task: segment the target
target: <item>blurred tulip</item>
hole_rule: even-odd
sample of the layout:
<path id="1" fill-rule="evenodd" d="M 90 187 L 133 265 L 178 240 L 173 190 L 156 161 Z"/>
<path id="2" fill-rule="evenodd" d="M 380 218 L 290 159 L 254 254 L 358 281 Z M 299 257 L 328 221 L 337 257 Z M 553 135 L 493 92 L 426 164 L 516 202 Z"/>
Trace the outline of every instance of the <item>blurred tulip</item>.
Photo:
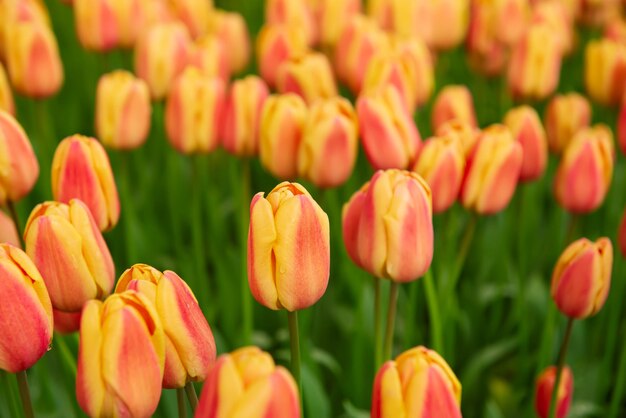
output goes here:
<path id="1" fill-rule="evenodd" d="M 576 133 L 584 128 L 589 127 L 591 120 L 591 107 L 587 98 L 577 93 L 567 93 L 569 94 L 556 95 L 551 99 L 547 106 L 544 118 L 550 150 L 556 153 L 561 153 L 569 144 Z"/>
<path id="2" fill-rule="evenodd" d="M 11 217 L 4 212 L 5 211 L 0 210 L 0 243 L 5 243 L 10 244 L 15 247 L 20 248 L 21 246 L 19 235 L 15 224 Z"/>
<path id="3" fill-rule="evenodd" d="M 567 211 L 575 213 L 588 213 L 594 211 L 602 204 L 610 186 L 613 174 L 614 158 L 613 136 L 609 128 L 604 125 L 596 125 L 591 128 L 585 128 L 577 133 L 565 150 L 556 173 L 554 184 L 554 191 L 557 202 Z"/>
<path id="4" fill-rule="evenodd" d="M 450 367 L 439 354 L 422 346 L 418 346 L 407 351 L 397 357 L 395 361 L 388 361 L 378 370 L 373 387 L 371 418 L 380 418 L 412 417 L 419 418 L 435 417 L 442 418 L 461 418 L 460 404 L 461 400 L 461 384 Z"/>
<path id="5" fill-rule="evenodd" d="M 623 258 L 626 258 L 626 208 L 625 208 L 619 228 L 618 235 L 618 245 L 620 249 Z"/>
<path id="6" fill-rule="evenodd" d="M 477 123 L 472 95 L 469 89 L 463 85 L 450 85 L 443 88 L 436 97 L 433 107 L 431 117 L 432 129 L 435 133 L 440 126 L 449 121 L 455 119 L 474 128 L 478 125 Z"/>
<path id="7" fill-rule="evenodd" d="M 523 153 L 522 163 L 519 180 L 524 182 L 538 179 L 542 176 L 546 168 L 548 157 L 548 147 L 545 130 L 535 109 L 525 105 L 509 110 L 505 116 L 503 121 L 504 125 L 508 127 L 512 134 L 514 139 L 521 145 Z"/>
<path id="8" fill-rule="evenodd" d="M 82 311 L 72 312 L 65 312 L 57 309 L 53 309 L 54 327 L 54 331 L 63 334 L 70 334 L 75 332 L 80 329 L 80 323 L 82 315 Z"/>
<path id="9" fill-rule="evenodd" d="M 4 66 L 1 62 L 0 65 L 0 110 L 4 111 L 12 115 L 15 115 L 15 106 L 12 92 L 8 82 L 7 77 Z"/>
<path id="10" fill-rule="evenodd" d="M 48 350 L 52 339 L 53 329 L 52 307 L 46 286 L 39 272 L 34 264 L 22 250 L 7 243 L 1 243 L 0 248 L 0 331 L 2 338 L 0 345 L 0 369 L 15 373 L 26 370 L 35 364 Z"/>
<path id="11" fill-rule="evenodd" d="M 542 24 L 548 27 L 552 35 L 556 40 L 562 55 L 567 55 L 571 53 L 574 47 L 574 24 L 565 4 L 565 2 L 558 0 L 542 1 L 534 6 L 532 12 L 532 25 Z"/>
<path id="12" fill-rule="evenodd" d="M 466 160 L 471 155 L 478 140 L 481 131 L 477 128 L 456 119 L 453 119 L 439 126 L 436 132 L 436 136 L 451 136 L 459 139 L 462 145 Z"/>
<path id="13" fill-rule="evenodd" d="M 175 82 L 168 96 L 165 111 L 165 126 L 169 142 L 179 152 L 184 154 L 201 153 L 207 153 L 213 151 L 218 145 L 218 129 L 223 113 L 225 97 L 225 88 L 224 83 L 221 79 L 204 77 L 196 67 L 188 67 Z"/>
<path id="14" fill-rule="evenodd" d="M 161 382 L 163 374 L 166 348 L 163 327 L 152 303 L 144 296 L 134 291 L 111 295 L 103 302 L 90 300 L 85 306 L 82 313 L 76 381 L 76 395 L 78 403 L 86 414 L 92 417 L 150 417 L 156 410 L 161 394 Z"/>
<path id="15" fill-rule="evenodd" d="M 291 179 L 297 177 L 297 159 L 304 126 L 307 117 L 308 109 L 302 98 L 295 94 L 287 94 L 283 95 L 271 95 L 266 99 L 261 115 L 259 146 L 261 165 L 274 176 L 280 179 Z"/>
<path id="16" fill-rule="evenodd" d="M 619 104 L 626 87 L 626 45 L 621 44 L 609 39 L 601 39 L 588 42 L 585 51 L 585 64 L 584 74 L 586 90 L 591 99 L 605 105 L 615 105 Z"/>
<path id="17" fill-rule="evenodd" d="M 194 418 L 228 417 L 262 417 L 285 418 L 300 418 L 301 414 L 298 390 L 295 382 L 289 371 L 280 366 L 275 366 L 274 362 L 270 355 L 256 347 L 243 347 L 229 354 L 224 354 L 218 358 L 215 366 L 211 368 L 202 392 Z"/>
<path id="18" fill-rule="evenodd" d="M 188 65 L 193 66 L 201 70 L 202 74 L 206 77 L 218 77 L 226 83 L 230 77 L 230 66 L 227 55 L 227 48 L 233 47 L 225 45 L 216 35 L 204 35 L 196 40 L 190 47 L 188 55 Z"/>
<path id="19" fill-rule="evenodd" d="M 418 130 L 398 91 L 392 86 L 387 86 L 382 89 L 359 97 L 356 104 L 358 118 L 363 144 L 368 161 L 376 169 L 398 168 L 403 169 L 410 167 L 416 159 L 421 145 L 421 138 Z"/>
<path id="20" fill-rule="evenodd" d="M 64 203 L 69 203 L 71 199 L 80 199 L 89 209 L 100 230 L 104 232 L 113 228 L 118 223 L 120 212 L 120 206 L 117 189 L 108 157 L 103 147 L 96 139 L 79 135 L 73 135 L 60 142 L 55 152 L 52 164 L 52 192 L 55 200 Z"/>
<path id="21" fill-rule="evenodd" d="M 265 21 L 270 25 L 284 25 L 293 28 L 302 33 L 306 41 L 307 45 L 312 45 L 316 43 L 318 37 L 316 29 L 316 23 L 311 9 L 306 1 L 302 0 L 265 0 Z"/>
<path id="22" fill-rule="evenodd" d="M 169 3 L 174 14 L 178 19 L 186 25 L 192 37 L 196 38 L 206 33 L 210 20 L 213 4 L 213 0 L 170 0 Z"/>
<path id="23" fill-rule="evenodd" d="M 535 411 L 540 418 L 549 418 L 551 400 L 556 378 L 556 366 L 550 366 L 543 370 L 537 379 L 535 385 Z M 567 416 L 571 402 L 573 393 L 573 375 L 569 367 L 565 366 L 562 371 L 556 402 L 556 418 L 564 418 Z"/>
<path id="24" fill-rule="evenodd" d="M 522 166 L 523 152 L 521 144 L 515 141 L 509 129 L 502 125 L 492 125 L 484 130 L 480 135 L 472 154 L 468 157 L 463 184 L 461 190 L 461 202 L 465 208 L 473 210 L 479 214 L 486 215 L 494 214 L 503 210 L 509 203 L 515 191 Z"/>
<path id="25" fill-rule="evenodd" d="M 307 50 L 307 46 L 305 34 L 297 28 L 284 25 L 265 25 L 261 29 L 257 37 L 257 41 L 256 49 L 259 73 L 271 88 L 276 86 L 278 70 L 282 63 L 293 57 L 304 54 Z"/>
<path id="26" fill-rule="evenodd" d="M 244 70 L 248 64 L 250 58 L 251 50 L 249 35 L 247 26 L 245 20 L 241 14 L 233 12 L 229 12 L 215 9 L 212 13 L 210 21 L 209 30 L 213 35 L 220 39 L 223 45 L 226 45 L 225 51 L 230 73 L 238 73 Z"/>
<path id="27" fill-rule="evenodd" d="M 313 52 L 299 56 L 293 57 L 281 64 L 278 70 L 276 82 L 277 90 L 282 93 L 295 93 L 303 97 L 305 101 L 309 104 L 319 99 L 327 99 L 338 95 L 337 89 L 329 60 L 323 53 Z"/>
<path id="28" fill-rule="evenodd" d="M 150 130 L 151 118 L 151 107 L 149 90 L 147 84 L 142 79 L 136 78 L 132 73 L 122 70 L 117 70 L 101 76 L 97 86 L 96 95 L 96 135 L 104 145 L 113 149 L 122 150 L 130 150 L 140 147 L 146 140 Z"/>
<path id="29" fill-rule="evenodd" d="M 22 128 L 15 118 L 8 113 L 0 110 L 0 206 L 5 205 L 7 201 L 18 201 L 27 195 L 32 189 L 36 182 L 39 175 L 39 165 L 29 140 Z"/>
<path id="30" fill-rule="evenodd" d="M 605 23 L 615 19 L 621 15 L 621 7 L 620 0 L 579 0 L 579 4 L 580 10 L 579 15 L 583 23 L 594 26 L 601 27 L 605 25 Z"/>
<path id="31" fill-rule="evenodd" d="M 68 205 L 56 202 L 47 202 L 37 205 L 32 211 L 27 223 L 24 234 L 26 245 L 26 251 L 42 274 L 49 292 L 53 308 L 67 312 L 78 312 L 89 299 L 102 299 L 110 293 L 115 279 L 114 265 L 108 248 L 87 206 L 78 199 L 72 199 Z"/>
<path id="32" fill-rule="evenodd" d="M 353 195 L 343 208 L 343 239 L 349 256 L 358 266 L 378 278 L 387 278 L 397 282 L 406 282 L 415 280 L 424 275 L 429 268 L 433 257 L 433 236 L 431 188 L 417 173 L 392 169 L 384 171 L 378 170 L 369 182 Z"/>
<path id="33" fill-rule="evenodd" d="M 603 37 L 610 39 L 617 42 L 621 44 L 626 44 L 626 21 L 623 17 L 614 19 L 613 19 L 606 24 L 603 31 Z"/>
<path id="34" fill-rule="evenodd" d="M 362 0 L 314 0 L 314 15 L 319 26 L 319 35 L 321 43 L 328 46 L 334 46 L 339 39 L 344 29 L 353 16 L 355 16 L 361 11 L 361 7 Z"/>
<path id="35" fill-rule="evenodd" d="M 340 97 L 335 97 L 330 99 L 316 101 L 309 109 L 307 120 L 304 126 L 302 140 L 299 147 L 298 160 L 298 171 L 300 176 L 309 180 L 319 188 L 340 186 L 349 178 L 353 171 L 356 162 L 358 149 L 358 120 L 354 109 L 349 101 Z"/>
<path id="36" fill-rule="evenodd" d="M 610 288 L 612 266 L 613 262 L 613 248 L 610 240 L 604 237 L 599 239 L 594 243 L 584 237 L 570 244 L 560 256 L 553 271 L 551 285 L 551 295 L 558 308 L 564 315 L 576 319 L 582 319 L 594 315 L 601 309 L 605 302 Z"/>
<path id="37" fill-rule="evenodd" d="M 425 37 L 426 43 L 432 48 L 436 50 L 446 50 L 454 48 L 460 45 L 463 41 L 467 33 L 469 21 L 470 0 L 421 0 L 429 3 L 431 16 L 429 32 Z M 427 24 L 423 15 L 420 24 Z M 439 22 L 446 22 L 444 25 Z"/>

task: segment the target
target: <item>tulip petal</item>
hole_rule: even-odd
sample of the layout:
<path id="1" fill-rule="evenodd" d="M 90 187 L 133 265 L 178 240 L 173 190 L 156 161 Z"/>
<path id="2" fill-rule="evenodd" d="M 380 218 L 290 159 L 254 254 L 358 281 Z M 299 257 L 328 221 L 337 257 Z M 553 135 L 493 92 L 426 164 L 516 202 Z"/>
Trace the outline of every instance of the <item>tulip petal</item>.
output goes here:
<path id="1" fill-rule="evenodd" d="M 276 259 L 273 247 L 277 237 L 275 226 L 273 210 L 269 202 L 263 197 L 263 193 L 258 193 L 252 200 L 250 211 L 250 221 L 248 241 L 248 278 L 251 291 L 255 299 L 260 303 L 274 309 L 279 309 L 278 294 L 275 281 L 276 267 Z"/>

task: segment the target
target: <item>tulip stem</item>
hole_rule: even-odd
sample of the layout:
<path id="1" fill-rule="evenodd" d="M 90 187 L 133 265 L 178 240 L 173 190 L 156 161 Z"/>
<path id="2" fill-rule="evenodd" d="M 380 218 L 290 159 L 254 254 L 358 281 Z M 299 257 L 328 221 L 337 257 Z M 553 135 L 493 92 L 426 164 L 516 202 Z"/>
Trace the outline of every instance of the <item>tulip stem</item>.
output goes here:
<path id="1" fill-rule="evenodd" d="M 571 214 L 571 215 L 566 236 L 566 240 L 565 245 L 567 245 L 571 243 L 574 239 L 576 235 L 577 225 L 578 225 L 579 215 L 575 214 Z"/>
<path id="2" fill-rule="evenodd" d="M 558 389 L 561 381 L 563 368 L 564 367 L 566 354 L 570 339 L 574 321 L 574 319 L 570 317 L 568 320 L 567 326 L 565 334 L 559 353 L 557 363 L 557 369 L 556 374 L 555 383 L 552 390 L 550 406 L 549 418 L 556 418 L 557 403 L 557 399 Z"/>
<path id="3" fill-rule="evenodd" d="M 25 250 L 25 244 L 22 232 L 21 231 L 21 227 L 18 214 L 16 209 L 15 204 L 12 200 L 7 200 L 6 204 L 16 229 L 20 244 L 21 244 L 21 248 Z"/>
<path id="4" fill-rule="evenodd" d="M 291 356 L 291 370 L 298 387 L 301 399 L 302 399 L 301 370 L 301 363 L 298 323 L 297 311 L 287 312 L 288 318 L 289 332 L 290 336 Z"/>
<path id="5" fill-rule="evenodd" d="M 56 341 L 60 351 L 59 352 L 61 356 L 72 373 L 74 378 L 77 374 L 77 367 L 76 363 L 75 358 L 68 346 L 63 336 L 57 333 L 54 337 L 54 341 Z"/>
<path id="6" fill-rule="evenodd" d="M 18 384 L 20 396 L 23 406 L 23 411 L 26 418 L 34 418 L 33 410 L 27 376 L 26 371 L 22 371 L 17 373 L 16 374 Z"/>
<path id="7" fill-rule="evenodd" d="M 192 413 L 195 413 L 198 403 L 198 398 L 195 389 L 192 382 L 187 382 L 184 388 L 191 407 Z"/>
<path id="8" fill-rule="evenodd" d="M 250 192 L 250 162 L 248 158 L 244 158 L 242 162 L 242 192 L 243 202 L 241 206 L 242 210 L 241 217 L 241 241 L 240 246 L 242 253 L 242 266 L 241 291 L 243 310 L 242 308 L 243 322 L 243 341 L 244 345 L 250 345 L 253 328 L 252 303 L 250 291 L 248 286 L 247 269 L 247 240 L 249 220 Z"/>
<path id="9" fill-rule="evenodd" d="M 392 281 L 390 289 L 388 310 L 387 315 L 386 329 L 384 351 L 384 357 L 385 361 L 389 360 L 392 355 L 395 320 L 397 303 L 399 288 L 399 283 Z"/>
<path id="10" fill-rule="evenodd" d="M 425 289 L 431 329 L 431 343 L 434 350 L 440 353 L 442 352 L 443 348 L 442 344 L 441 321 L 439 309 L 439 305 L 433 277 L 432 269 L 429 269 L 426 274 L 423 280 L 424 282 Z"/>
<path id="11" fill-rule="evenodd" d="M 179 418 L 184 418 L 187 416 L 186 412 L 185 401 L 184 397 L 185 397 L 184 389 L 182 388 L 177 388 L 176 391 L 177 396 L 178 414 Z"/>
<path id="12" fill-rule="evenodd" d="M 381 296 L 381 279 L 374 277 L 374 328 L 375 350 L 375 370 L 378 370 L 382 362 L 382 351 L 383 347 L 382 334 Z"/>
<path id="13" fill-rule="evenodd" d="M 619 361 L 617 373 L 617 381 L 614 387 L 611 397 L 609 412 L 608 417 L 611 418 L 617 418 L 619 414 L 620 407 L 621 401 L 626 383 L 626 350 L 622 350 Z"/>

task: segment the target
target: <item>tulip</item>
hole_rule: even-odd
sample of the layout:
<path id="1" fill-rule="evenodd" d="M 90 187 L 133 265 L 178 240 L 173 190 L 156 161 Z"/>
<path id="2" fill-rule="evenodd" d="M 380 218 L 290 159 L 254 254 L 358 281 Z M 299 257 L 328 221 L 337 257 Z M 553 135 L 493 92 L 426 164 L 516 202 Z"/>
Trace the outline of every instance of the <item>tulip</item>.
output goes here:
<path id="1" fill-rule="evenodd" d="M 30 192 L 37 180 L 39 173 L 39 166 L 31 145 L 25 132 L 16 120 L 10 114 L 0 110 L 0 206 L 5 205 L 7 201 L 18 201 Z"/>
<path id="2" fill-rule="evenodd" d="M 515 191 L 522 166 L 523 152 L 521 144 L 515 141 L 509 129 L 502 125 L 492 125 L 482 132 L 471 155 L 468 157 L 463 184 L 461 190 L 461 202 L 464 207 L 484 215 L 494 214 L 504 209 L 509 203 Z"/>
<path id="3" fill-rule="evenodd" d="M 188 65 L 198 67 L 204 76 L 209 78 L 218 77 L 226 83 L 230 77 L 230 66 L 228 60 L 226 48 L 228 46 L 223 43 L 221 39 L 214 35 L 206 35 L 197 39 L 190 49 L 188 59 Z"/>
<path id="4" fill-rule="evenodd" d="M 548 141 L 551 151 L 557 153 L 561 153 L 568 145 L 576 133 L 590 125 L 591 117 L 591 107 L 587 98 L 577 93 L 569 93 L 562 95 L 557 95 L 552 98 L 548 104 L 544 119 L 547 133 Z"/>
<path id="5" fill-rule="evenodd" d="M 537 4 L 533 7 L 532 16 L 532 24 L 542 24 L 547 26 L 556 40 L 562 55 L 567 55 L 571 53 L 574 47 L 574 24 L 565 4 L 565 2 L 559 1 L 546 1 Z"/>
<path id="6" fill-rule="evenodd" d="M 196 67 L 189 67 L 181 75 L 173 85 L 167 100 L 165 112 L 165 125 L 168 138 L 171 144 L 178 152 L 186 154 L 197 153 L 207 153 L 213 151 L 218 146 L 218 128 L 223 112 L 225 96 L 225 89 L 223 81 L 218 78 L 205 78 Z"/>
<path id="7" fill-rule="evenodd" d="M 24 371 L 34 365 L 48 350 L 52 339 L 53 329 L 52 308 L 49 295 L 43 280 L 35 265 L 22 250 L 7 243 L 1 243 L 0 248 L 0 331 L 2 335 L 2 343 L 0 343 L 0 369 L 13 373 Z"/>
<path id="8" fill-rule="evenodd" d="M 319 24 L 319 34 L 321 43 L 328 46 L 334 46 L 339 39 L 344 28 L 350 20 L 360 12 L 361 6 L 361 0 L 315 0 L 317 4 L 314 8 L 314 14 Z"/>
<path id="9" fill-rule="evenodd" d="M 308 45 L 314 44 L 317 40 L 317 30 L 312 11 L 306 1 L 300 0 L 265 0 L 265 21 L 270 25 L 284 25 L 296 29 L 303 34 Z"/>
<path id="10" fill-rule="evenodd" d="M 622 44 L 626 44 L 626 21 L 622 18 L 613 19 L 606 24 L 603 31 L 603 37 L 613 40 Z"/>
<path id="11" fill-rule="evenodd" d="M 112 295 L 103 302 L 90 300 L 83 309 L 80 330 L 80 338 L 76 380 L 76 396 L 79 404 L 86 414 L 93 417 L 115 416 L 124 417 L 149 417 L 155 412 L 160 398 L 166 348 L 163 327 L 153 305 L 145 296 L 133 291 Z"/>
<path id="12" fill-rule="evenodd" d="M 261 76 L 271 88 L 276 86 L 278 70 L 282 63 L 293 57 L 304 54 L 307 50 L 307 44 L 305 34 L 297 28 L 284 25 L 267 25 L 262 27 L 257 37 L 257 46 L 256 48 L 259 72 Z"/>
<path id="13" fill-rule="evenodd" d="M 195 418 L 224 417 L 266 417 L 297 418 L 301 417 L 299 393 L 294 380 L 289 371 L 280 366 L 275 366 L 274 362 L 270 355 L 256 347 L 243 347 L 231 353 L 220 356 L 210 372 L 201 394 Z"/>
<path id="14" fill-rule="evenodd" d="M 542 371 L 536 381 L 535 394 L 535 411 L 540 418 L 549 418 L 550 405 L 556 378 L 556 366 L 550 366 Z M 573 393 L 573 375 L 570 368 L 565 366 L 562 371 L 561 378 L 557 395 L 556 418 L 564 418 L 567 416 L 571 402 Z"/>
<path id="15" fill-rule="evenodd" d="M 132 73 L 122 70 L 117 70 L 100 77 L 96 92 L 96 124 L 95 128 L 97 136 L 104 145 L 113 149 L 124 150 L 130 150 L 140 147 L 145 141 L 149 133 L 151 120 L 151 108 L 149 88 L 144 80 L 135 77 Z"/>
<path id="16" fill-rule="evenodd" d="M 206 33 L 210 20 L 213 4 L 212 0 L 171 0 L 170 3 L 175 16 L 186 25 L 193 38 L 196 38 Z"/>
<path id="17" fill-rule="evenodd" d="M 432 114 L 432 128 L 435 133 L 440 126 L 449 121 L 455 119 L 474 128 L 478 126 L 476 118 L 471 91 L 465 86 L 461 85 L 451 85 L 443 88 L 436 97 L 433 107 Z"/>
<path id="18" fill-rule="evenodd" d="M 251 292 L 258 302 L 273 310 L 283 309 L 292 312 L 311 306 L 322 297 L 328 284 L 330 261 L 329 223 L 327 215 L 313 199 L 304 187 L 296 183 L 283 182 L 274 188 L 265 199 L 263 192 L 257 193 L 252 200 L 250 208 L 250 224 L 248 236 L 248 275 Z"/>
<path id="19" fill-rule="evenodd" d="M 190 381 L 203 381 L 207 376 L 209 369 L 215 361 L 216 352 L 215 343 L 211 329 L 203 314 L 193 293 L 187 284 L 175 273 L 169 270 L 162 273 L 155 269 L 144 264 L 136 264 L 122 274 L 114 292 L 120 293 L 128 289 L 134 290 L 146 296 L 153 304 L 162 323 L 165 334 L 165 365 L 163 379 L 163 388 L 182 388 Z"/>
<path id="20" fill-rule="evenodd" d="M 303 97 L 305 101 L 309 104 L 319 99 L 326 99 L 337 96 L 337 89 L 328 57 L 321 53 L 314 52 L 291 58 L 280 65 L 277 75 L 276 83 L 278 91 L 282 93 L 295 93 Z"/>
<path id="21" fill-rule="evenodd" d="M 54 331 L 63 334 L 70 334 L 75 332 L 80 329 L 80 323 L 82 315 L 82 311 L 72 312 L 65 312 L 57 309 L 53 309 L 54 327 Z"/>
<path id="22" fill-rule="evenodd" d="M 584 23 L 589 25 L 601 27 L 605 25 L 605 23 L 619 17 L 621 13 L 621 4 L 620 0 L 579 0 L 579 9 L 580 7 L 579 15 L 583 22 Z"/>
<path id="23" fill-rule="evenodd" d="M 584 74 L 586 90 L 591 99 L 605 105 L 616 105 L 621 101 L 623 93 L 626 87 L 626 76 L 626 45 L 621 44 L 609 39 L 591 40 L 587 45 L 585 51 L 585 65 Z"/>
<path id="24" fill-rule="evenodd" d="M 611 242 L 608 238 L 604 237 L 599 239 L 594 243 L 584 237 L 570 244 L 560 256 L 553 271 L 551 285 L 551 295 L 559 310 L 565 315 L 574 319 L 582 319 L 594 315 L 601 309 L 605 302 L 609 292 L 613 259 L 613 250 Z"/>
<path id="25" fill-rule="evenodd" d="M 236 73 L 243 71 L 248 64 L 250 57 L 251 50 L 248 29 L 245 21 L 242 15 L 238 13 L 219 10 L 212 11 L 209 29 L 212 34 L 221 40 L 222 44 L 230 46 L 225 51 L 229 69 L 229 72 Z"/>
<path id="26" fill-rule="evenodd" d="M 12 92 L 8 82 L 7 77 L 4 66 L 1 62 L 0 65 L 0 110 L 4 111 L 12 115 L 15 115 L 15 106 Z"/>
<path id="27" fill-rule="evenodd" d="M 139 24 L 142 19 L 144 1 L 136 0 L 73 0 L 74 16 L 77 35 L 82 46 L 88 50 L 106 52 L 124 44 L 124 46 L 132 46 L 137 36 Z M 125 42 L 121 41 L 123 37 Z"/>
<path id="28" fill-rule="evenodd" d="M 27 223 L 24 234 L 27 252 L 43 276 L 54 308 L 66 312 L 78 312 L 83 306 L 90 299 L 101 299 L 110 293 L 114 283 L 114 264 L 107 246 L 87 206 L 78 199 L 72 199 L 69 203 L 47 202 L 37 205 L 32 211 Z"/>
<path id="29" fill-rule="evenodd" d="M 298 171 L 300 176 L 309 180 L 319 187 L 335 187 L 344 183 L 351 176 L 357 158 L 358 146 L 358 120 L 354 109 L 348 100 L 338 97 L 317 101 L 310 107 L 301 142 L 298 155 Z"/>
<path id="30" fill-rule="evenodd" d="M 101 231 L 111 230 L 118 223 L 120 212 L 120 205 L 116 186 L 109 160 L 105 150 L 96 139 L 79 135 L 74 135 L 64 139 L 58 146 L 55 152 L 52 164 L 52 191 L 55 200 L 66 204 L 72 199 L 80 199 L 89 209 Z"/>
<path id="31" fill-rule="evenodd" d="M 363 144 L 368 161 L 376 169 L 399 168 L 403 169 L 411 166 L 416 159 L 421 145 L 421 138 L 418 130 L 398 91 L 392 86 L 388 86 L 382 89 L 359 97 L 356 106 Z"/>
<path id="32" fill-rule="evenodd" d="M 459 139 L 463 147 L 464 154 L 466 159 L 471 155 L 480 135 L 480 130 L 467 124 L 455 119 L 456 120 L 451 120 L 441 125 L 436 131 L 436 136 L 445 136 L 450 135 Z"/>
<path id="33" fill-rule="evenodd" d="M 522 148 L 523 156 L 519 180 L 524 182 L 539 179 L 543 174 L 547 165 L 548 153 L 548 148 L 546 134 L 539 117 L 535 109 L 529 106 L 522 106 L 509 110 L 504 118 L 504 125 L 508 127 L 512 134 L 515 141 L 519 142 Z"/>
<path id="34" fill-rule="evenodd" d="M 431 18 L 430 23 L 430 32 L 425 39 L 428 45 L 436 50 L 446 50 L 454 48 L 460 45 L 463 41 L 467 32 L 469 21 L 470 0 L 431 0 L 424 3 L 430 3 Z M 434 23 L 436 22 L 446 22 L 446 24 Z M 423 19 L 420 23 L 424 22 Z"/>
<path id="35" fill-rule="evenodd" d="M 430 266 L 433 255 L 433 235 L 431 190 L 425 180 L 416 173 L 392 169 L 384 171 L 378 170 L 369 182 L 353 195 L 348 203 L 344 205 L 342 214 L 343 224 L 343 238 L 349 256 L 359 267 L 380 278 L 388 278 L 395 282 L 406 282 L 415 280 L 424 275 Z"/>
<path id="36" fill-rule="evenodd" d="M 254 75 L 232 82 L 225 105 L 224 116 L 222 127 L 222 143 L 225 149 L 232 154 L 244 156 L 252 156 L 258 154 L 261 117 L 264 104 L 269 94 L 269 90 L 264 80 Z"/>
<path id="37" fill-rule="evenodd" d="M 371 418 L 417 417 L 422 418 L 430 417 L 451 418 L 460 418 L 461 385 L 454 373 L 446 362 L 438 353 L 422 346 L 418 346 L 407 351 L 397 357 L 395 361 L 387 361 L 379 370 L 376 376 L 373 389 Z"/>
<path id="38" fill-rule="evenodd" d="M 16 226 L 14 222 L 11 217 L 4 212 L 0 210 L 0 243 L 4 243 L 11 244 L 12 246 L 20 248 L 21 246 L 19 234 Z"/>
<path id="39" fill-rule="evenodd" d="M 626 258 L 626 208 L 625 208 L 619 228 L 618 235 L 618 245 L 620 249 L 623 258 Z"/>
<path id="40" fill-rule="evenodd" d="M 613 138 L 610 129 L 604 125 L 596 125 L 596 126 L 579 131 L 565 150 L 555 176 L 554 185 L 554 191 L 556 199 L 561 206 L 568 211 L 575 213 L 588 213 L 593 211 L 601 205 L 608 191 L 613 173 L 614 157 Z"/>
<path id="41" fill-rule="evenodd" d="M 272 95 L 268 97 L 264 104 L 261 116 L 260 137 L 259 147 L 261 164 L 273 175 L 278 178 L 287 179 L 297 177 L 297 155 L 308 110 L 302 98 L 294 93 L 285 95 Z"/>

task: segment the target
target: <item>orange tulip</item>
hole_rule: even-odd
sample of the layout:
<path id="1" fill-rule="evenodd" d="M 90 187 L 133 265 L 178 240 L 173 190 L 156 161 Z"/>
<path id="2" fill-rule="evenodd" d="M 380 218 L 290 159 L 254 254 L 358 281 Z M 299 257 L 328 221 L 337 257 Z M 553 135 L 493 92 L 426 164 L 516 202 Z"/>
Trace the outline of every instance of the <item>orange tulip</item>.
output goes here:
<path id="1" fill-rule="evenodd" d="M 467 158 L 471 155 L 478 140 L 481 132 L 479 129 L 455 119 L 442 124 L 436 131 L 437 136 L 451 135 L 452 136 L 459 139 L 463 147 L 465 157 Z"/>
<path id="2" fill-rule="evenodd" d="M 536 381 L 535 388 L 535 411 L 540 418 L 549 418 L 551 400 L 556 378 L 556 366 L 551 366 L 543 370 Z M 561 378 L 557 395 L 556 418 L 564 418 L 567 416 L 573 395 L 573 375 L 569 367 L 565 366 L 562 371 Z"/>
<path id="3" fill-rule="evenodd" d="M 532 24 L 542 24 L 547 26 L 556 40 L 562 55 L 567 55 L 571 53 L 574 47 L 574 25 L 572 17 L 567 9 L 565 2 L 559 1 L 545 1 L 534 5 L 532 12 Z"/>
<path id="4" fill-rule="evenodd" d="M 475 113 L 472 95 L 469 89 L 463 85 L 451 85 L 443 88 L 436 97 L 433 107 L 431 119 L 432 128 L 435 133 L 445 122 L 455 119 L 474 128 L 478 126 Z"/>
<path id="5" fill-rule="evenodd" d="M 261 77 L 265 80 L 270 87 L 276 87 L 278 71 L 282 63 L 293 57 L 304 54 L 307 50 L 306 36 L 302 31 L 295 27 L 283 25 L 265 25 L 261 29 L 257 37 L 256 45 L 257 63 Z"/>
<path id="6" fill-rule="evenodd" d="M 265 0 L 265 21 L 270 25 L 285 25 L 294 28 L 301 32 L 304 36 L 308 45 L 316 44 L 318 38 L 316 25 L 312 11 L 307 2 L 302 0 Z"/>
<path id="7" fill-rule="evenodd" d="M 306 103 L 310 104 L 319 99 L 326 99 L 337 96 L 337 89 L 328 57 L 321 53 L 313 52 L 302 55 L 293 57 L 282 63 L 278 69 L 276 83 L 278 91 L 282 93 L 295 93 L 303 97 Z"/>
<path id="8" fill-rule="evenodd" d="M 70 334 L 75 332 L 80 329 L 80 323 L 82 315 L 82 311 L 70 312 L 65 312 L 57 309 L 53 309 L 54 331 L 63 334 Z"/>
<path id="9" fill-rule="evenodd" d="M 422 3 L 430 4 L 430 26 L 423 16 L 420 20 L 421 25 L 429 26 L 429 30 L 425 38 L 428 45 L 435 50 L 447 50 L 456 47 L 462 43 L 465 38 L 468 29 L 469 19 L 470 0 L 431 0 Z M 438 22 L 446 22 L 446 24 L 441 24 Z"/>
<path id="10" fill-rule="evenodd" d="M 544 118 L 545 122 L 548 140 L 551 151 L 557 153 L 561 153 L 569 144 L 577 132 L 590 125 L 591 117 L 591 107 L 587 98 L 577 93 L 571 93 L 567 94 L 554 96 L 548 104 Z"/>
<path id="11" fill-rule="evenodd" d="M 599 40 L 593 40 L 588 43 L 585 50 L 585 65 L 584 74 L 586 90 L 592 100 L 607 105 L 614 105 L 619 104 L 626 87 L 626 45 L 621 44 L 609 39 L 601 39 Z"/>
<path id="12" fill-rule="evenodd" d="M 520 181 L 531 181 L 540 178 L 543 174 L 547 165 L 548 155 L 548 148 L 546 134 L 538 115 L 535 109 L 529 106 L 521 106 L 510 110 L 505 116 L 503 124 L 508 127 L 516 141 L 520 143 L 523 153 L 522 165 L 520 173 Z"/>
<path id="13" fill-rule="evenodd" d="M 213 4 L 212 0 L 170 0 L 171 9 L 176 17 L 187 26 L 188 30 L 194 39 L 206 33 L 210 20 Z"/>
<path id="14" fill-rule="evenodd" d="M 313 14 L 318 22 L 320 42 L 325 45 L 333 46 L 337 43 L 344 28 L 353 16 L 357 16 L 361 9 L 361 0 L 314 0 Z"/>
<path id="15" fill-rule="evenodd" d="M 4 111 L 12 115 L 15 115 L 15 106 L 12 92 L 8 82 L 7 77 L 4 66 L 1 62 L 0 65 L 0 110 Z"/>
<path id="16" fill-rule="evenodd" d="M 245 21 L 242 15 L 238 13 L 219 10 L 212 11 L 209 28 L 210 33 L 220 39 L 223 45 L 229 46 L 225 51 L 226 56 L 230 73 L 238 73 L 244 70 L 248 64 L 250 57 L 251 49 L 248 29 Z"/>
<path id="17" fill-rule="evenodd" d="M 207 77 L 218 77 L 226 83 L 230 77 L 230 65 L 228 61 L 227 50 L 231 46 L 224 44 L 221 39 L 214 35 L 204 35 L 196 40 L 191 46 L 188 55 L 188 65 L 196 67 L 201 70 L 202 74 Z"/>

